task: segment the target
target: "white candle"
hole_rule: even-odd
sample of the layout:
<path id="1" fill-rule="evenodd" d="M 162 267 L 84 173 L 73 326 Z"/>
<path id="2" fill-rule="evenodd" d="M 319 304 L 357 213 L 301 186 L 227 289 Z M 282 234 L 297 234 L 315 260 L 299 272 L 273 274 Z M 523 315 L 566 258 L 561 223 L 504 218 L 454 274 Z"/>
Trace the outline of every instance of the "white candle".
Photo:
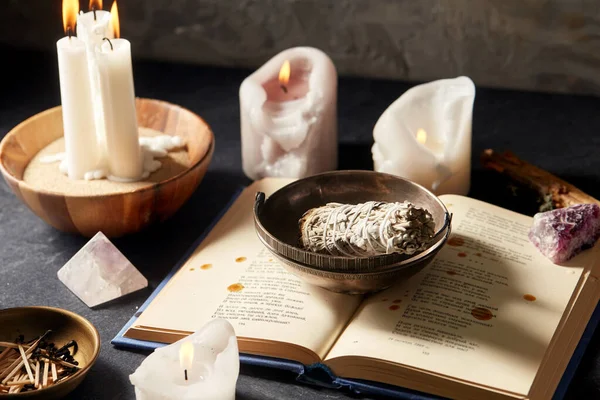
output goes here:
<path id="1" fill-rule="evenodd" d="M 241 132 L 243 170 L 250 179 L 258 179 L 268 176 L 300 178 L 337 168 L 337 72 L 330 58 L 320 50 L 307 47 L 298 47 L 281 52 L 244 80 L 240 88 Z M 280 74 L 289 66 L 288 82 Z"/>
<path id="2" fill-rule="evenodd" d="M 455 194 L 466 195 L 470 189 L 472 112 L 475 94 L 475 85 L 467 76 L 453 79 L 444 79 L 413 87 L 406 92 L 385 110 L 375 125 L 374 132 L 375 142 L 372 149 L 375 170 L 400 176 L 418 183 L 438 194 Z"/>
<path id="3" fill-rule="evenodd" d="M 100 85 L 104 115 L 107 156 L 109 173 L 109 179 L 124 181 L 134 181 L 140 179 L 143 173 L 143 159 L 139 141 L 131 56 L 131 47 L 130 42 L 124 39 L 105 40 L 103 44 L 96 49 L 96 55 L 100 79 Z M 118 16 L 117 12 L 112 12 L 112 24 L 118 38 Z"/>
<path id="4" fill-rule="evenodd" d="M 230 323 L 224 320 L 216 319 L 211 321 L 194 334 L 168 346 L 156 350 L 146 358 L 130 378 L 131 383 L 135 386 L 136 400 L 234 400 L 236 384 L 239 374 L 239 355 L 236 336 L 233 328 Z"/>
<path id="5" fill-rule="evenodd" d="M 102 0 L 92 0 L 90 3 L 90 9 L 96 9 L 96 11 L 90 11 L 86 13 L 82 13 L 77 16 L 77 36 L 87 44 L 92 50 L 96 45 L 101 45 L 104 37 L 113 38 L 113 30 L 111 27 L 111 13 L 107 11 L 102 10 Z"/>
<path id="6" fill-rule="evenodd" d="M 104 115 L 95 49 L 102 44 L 104 37 L 111 39 L 114 37 L 111 25 L 111 13 L 107 11 L 102 10 L 102 0 L 90 0 L 90 10 L 96 10 L 85 13 L 80 13 L 77 17 L 77 36 L 87 45 L 88 66 L 92 97 L 94 104 L 95 120 L 98 144 L 98 151 L 102 161 L 105 161 L 106 155 L 105 126 L 104 119 Z M 117 6 L 115 1 L 112 6 Z"/>
<path id="7" fill-rule="evenodd" d="M 83 179 L 86 172 L 96 169 L 98 161 L 96 132 L 94 122 L 94 114 L 90 84 L 88 78 L 88 64 L 84 42 L 75 37 L 64 37 L 57 42 L 57 49 L 65 145 L 65 157 L 68 177 L 72 179 Z M 78 7 L 78 0 L 65 0 L 63 4 L 63 16 L 65 31 L 73 29 Z"/>

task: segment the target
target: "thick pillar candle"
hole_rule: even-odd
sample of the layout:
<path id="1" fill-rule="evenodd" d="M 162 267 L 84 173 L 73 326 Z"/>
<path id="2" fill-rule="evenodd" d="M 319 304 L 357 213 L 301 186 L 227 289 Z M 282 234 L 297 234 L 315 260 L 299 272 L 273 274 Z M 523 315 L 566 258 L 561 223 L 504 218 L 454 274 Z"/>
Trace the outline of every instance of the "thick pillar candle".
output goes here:
<path id="1" fill-rule="evenodd" d="M 244 80 L 240 88 L 242 158 L 244 172 L 250 179 L 259 179 L 266 176 L 300 178 L 337 168 L 337 72 L 330 58 L 320 50 L 307 47 L 299 47 L 286 50 L 275 56 L 254 73 Z"/>
<path id="2" fill-rule="evenodd" d="M 130 377 L 130 381 L 135 387 L 136 400 L 234 400 L 239 372 L 239 353 L 236 335 L 233 327 L 228 321 L 220 319 L 213 319 L 196 332 L 185 338 L 168 346 L 157 349 L 147 357 Z"/>
<path id="3" fill-rule="evenodd" d="M 420 184 L 437 194 L 453 194 L 466 195 L 470 188 L 471 160 L 471 134 L 473 106 L 475 95 L 475 87 L 471 79 L 463 76 L 453 79 L 444 79 L 416 86 L 410 89 L 401 96 L 381 115 L 374 128 L 374 143 L 372 150 L 375 170 L 400 176 Z"/>
<path id="4" fill-rule="evenodd" d="M 75 37 L 64 37 L 57 42 L 57 49 L 63 122 L 67 172 L 70 179 L 84 179 L 85 173 L 96 169 L 98 160 L 96 131 L 94 121 L 94 113 L 88 76 L 88 62 L 86 54 L 86 46 L 84 42 Z M 71 30 L 74 23 L 78 7 L 77 3 L 64 2 L 63 7 L 63 17 L 66 31 Z"/>
<path id="5" fill-rule="evenodd" d="M 105 122 L 108 166 L 110 179 L 126 181 L 133 181 L 141 178 L 143 170 L 142 156 L 139 141 L 131 56 L 131 47 L 130 42 L 124 39 L 107 40 L 96 50 Z"/>

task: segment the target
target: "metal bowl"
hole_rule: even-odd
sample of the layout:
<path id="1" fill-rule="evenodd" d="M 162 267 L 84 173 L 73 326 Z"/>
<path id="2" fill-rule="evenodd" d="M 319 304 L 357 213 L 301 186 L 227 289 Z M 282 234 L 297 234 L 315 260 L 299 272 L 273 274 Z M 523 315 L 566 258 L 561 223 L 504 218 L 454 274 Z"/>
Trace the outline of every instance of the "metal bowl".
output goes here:
<path id="1" fill-rule="evenodd" d="M 49 330 L 53 331 L 48 337 L 48 341 L 60 346 L 74 339 L 78 345 L 78 350 L 74 357 L 79 364 L 80 369 L 74 374 L 60 382 L 42 389 L 14 394 L 0 394 L 0 399 L 13 400 L 21 399 L 36 400 L 50 400 L 61 399 L 73 391 L 84 379 L 98 358 L 100 352 L 101 340 L 98 331 L 88 320 L 70 311 L 58 308 L 38 306 L 11 308 L 0 310 L 0 341 L 6 341 L 11 342 L 20 335 L 24 335 L 28 339 L 34 338 Z"/>
<path id="2" fill-rule="evenodd" d="M 412 275 L 428 264 L 443 246 L 450 232 L 451 218 L 445 206 L 436 196 L 420 185 L 393 175 L 369 171 L 333 171 L 298 180 L 278 190 L 267 199 L 263 192 L 257 193 L 254 209 L 255 228 L 261 241 L 288 269 L 311 283 L 337 292 L 354 293 L 364 293 L 379 290 L 389 286 L 398 279 Z M 429 210 L 435 222 L 435 236 L 427 249 L 411 256 L 392 254 L 370 257 L 348 257 L 320 254 L 304 250 L 299 245 L 299 219 L 308 209 L 321 206 L 331 202 L 354 204 L 370 201 L 380 201 L 393 202 L 406 200 Z"/>

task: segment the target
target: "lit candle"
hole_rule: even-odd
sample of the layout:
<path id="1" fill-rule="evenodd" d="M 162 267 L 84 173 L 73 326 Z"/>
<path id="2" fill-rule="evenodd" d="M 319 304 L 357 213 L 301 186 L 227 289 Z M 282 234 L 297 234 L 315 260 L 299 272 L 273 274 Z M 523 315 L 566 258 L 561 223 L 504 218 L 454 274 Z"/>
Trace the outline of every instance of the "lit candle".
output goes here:
<path id="1" fill-rule="evenodd" d="M 113 30 L 110 25 L 111 23 L 111 13 L 107 11 L 102 10 L 103 6 L 102 0 L 89 0 L 89 7 L 90 11 L 86 13 L 80 13 L 77 18 L 77 36 L 86 44 L 88 52 L 89 77 L 91 85 L 92 96 L 92 100 L 94 104 L 95 120 L 98 144 L 98 152 L 103 162 L 106 157 L 106 152 L 105 131 L 104 114 L 95 51 L 97 47 L 101 45 L 105 37 L 113 39 Z"/>
<path id="2" fill-rule="evenodd" d="M 233 400 L 235 396 L 235 390 L 239 372 L 239 354 L 235 332 L 230 323 L 225 320 L 217 319 L 211 321 L 194 334 L 170 345 L 156 350 L 146 358 L 130 378 L 131 383 L 135 386 L 136 400 Z"/>
<path id="3" fill-rule="evenodd" d="M 455 194 L 466 195 L 470 189 L 472 112 L 475 94 L 475 85 L 467 76 L 454 79 L 444 79 L 413 87 L 401 96 L 381 115 L 374 128 L 374 136 L 375 142 L 372 149 L 375 170 L 400 176 L 420 184 L 438 194 Z"/>
<path id="4" fill-rule="evenodd" d="M 90 0 L 89 5 L 90 11 L 86 13 L 82 13 L 77 16 L 77 36 L 87 44 L 93 50 L 94 46 L 101 45 L 104 37 L 113 38 L 112 28 L 110 30 L 111 16 L 110 12 L 102 10 L 103 4 L 102 0 Z"/>
<path id="5" fill-rule="evenodd" d="M 182 343 L 179 352 L 180 366 L 183 371 L 184 379 L 185 381 L 189 381 L 188 372 L 192 368 L 193 364 L 194 354 L 194 346 L 192 342 L 188 341 Z"/>
<path id="6" fill-rule="evenodd" d="M 298 47 L 281 52 L 244 80 L 240 88 L 242 159 L 245 174 L 253 180 L 268 176 L 300 178 L 337 168 L 337 72 L 330 58 L 320 50 L 307 47 Z"/>
<path id="7" fill-rule="evenodd" d="M 64 28 L 67 36 L 57 41 L 57 48 L 64 135 L 65 145 L 65 158 L 68 176 L 72 179 L 83 179 L 86 172 L 96 169 L 98 161 L 96 132 L 94 122 L 94 114 L 90 84 L 88 78 L 88 64 L 84 42 L 71 35 L 74 29 L 78 8 L 78 0 L 63 0 L 62 10 Z"/>
<path id="8" fill-rule="evenodd" d="M 141 178 L 143 171 L 143 162 L 139 141 L 131 56 L 131 45 L 129 41 L 119 38 L 119 23 L 117 5 L 116 0 L 112 6 L 111 11 L 113 34 L 116 39 L 106 39 L 102 45 L 96 48 L 96 55 L 100 80 L 100 85 L 104 115 L 107 156 L 109 175 L 109 179 L 121 181 L 134 181 Z"/>

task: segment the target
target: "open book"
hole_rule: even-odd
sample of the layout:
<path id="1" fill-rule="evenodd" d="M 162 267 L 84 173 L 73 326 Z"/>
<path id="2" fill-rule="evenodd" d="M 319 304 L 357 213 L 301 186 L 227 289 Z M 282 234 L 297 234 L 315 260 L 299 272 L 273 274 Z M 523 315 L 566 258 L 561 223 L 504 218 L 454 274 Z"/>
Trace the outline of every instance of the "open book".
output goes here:
<path id="1" fill-rule="evenodd" d="M 256 182 L 246 188 L 189 258 L 126 332 L 124 337 L 155 342 L 171 343 L 197 330 L 212 318 L 225 318 L 235 326 L 240 352 L 297 361 L 303 364 L 324 363 L 336 376 L 379 382 L 455 399 L 551 399 L 600 297 L 597 266 L 598 246 L 582 253 L 565 265 L 555 265 L 539 253 L 526 237 L 532 218 L 465 197 L 446 194 L 440 197 L 453 215 L 453 231 L 447 243 L 432 263 L 413 277 L 372 296 L 352 296 L 333 293 L 305 283 L 282 267 L 263 246 L 255 233 L 252 209 L 256 192 L 272 193 L 291 180 L 269 178 Z"/>

